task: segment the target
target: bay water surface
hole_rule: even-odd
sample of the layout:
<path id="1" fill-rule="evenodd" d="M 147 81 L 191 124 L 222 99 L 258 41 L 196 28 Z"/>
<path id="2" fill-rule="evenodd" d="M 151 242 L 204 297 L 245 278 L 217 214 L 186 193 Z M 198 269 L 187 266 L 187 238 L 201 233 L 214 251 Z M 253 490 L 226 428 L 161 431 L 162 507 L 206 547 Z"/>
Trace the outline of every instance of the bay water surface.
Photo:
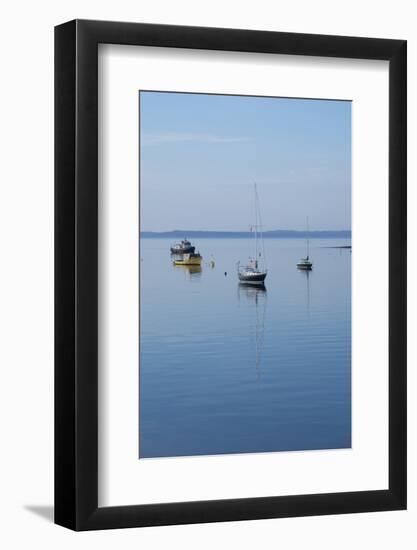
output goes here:
<path id="1" fill-rule="evenodd" d="M 246 261 L 252 249 L 246 239 L 236 238 L 200 239 L 194 243 L 204 258 L 201 269 L 172 265 L 169 239 L 143 238 L 140 243 L 140 385 L 139 458 L 346 448 L 351 447 L 351 249 L 339 247 L 351 244 L 349 239 L 310 239 L 310 257 L 314 264 L 311 272 L 297 271 L 296 262 L 307 253 L 305 239 L 265 239 L 268 272 L 264 289 L 240 285 L 238 281 L 236 263 Z"/>

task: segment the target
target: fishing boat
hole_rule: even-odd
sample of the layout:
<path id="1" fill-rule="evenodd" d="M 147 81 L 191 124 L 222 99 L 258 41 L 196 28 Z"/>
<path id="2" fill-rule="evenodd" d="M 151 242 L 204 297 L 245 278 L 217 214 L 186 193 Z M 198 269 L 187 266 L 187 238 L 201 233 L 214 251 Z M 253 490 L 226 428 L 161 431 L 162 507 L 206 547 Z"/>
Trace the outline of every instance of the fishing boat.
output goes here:
<path id="1" fill-rule="evenodd" d="M 201 266 L 202 260 L 202 256 L 198 253 L 185 253 L 187 254 L 183 254 L 181 258 L 178 258 L 173 261 L 174 265 L 193 266 Z"/>
<path id="2" fill-rule="evenodd" d="M 171 253 L 180 255 L 189 253 L 192 254 L 195 252 L 195 248 L 185 237 L 180 243 L 176 243 L 172 246 L 170 248 Z"/>
<path id="3" fill-rule="evenodd" d="M 300 260 L 297 264 L 297 268 L 301 270 L 305 270 L 309 271 L 312 270 L 313 264 L 309 257 L 309 229 L 308 216 L 306 222 L 307 234 L 306 243 L 307 253 L 306 257 L 301 259 Z"/>
<path id="4" fill-rule="evenodd" d="M 240 282 L 253 285 L 264 285 L 264 282 L 267 275 L 265 251 L 263 236 L 259 199 L 256 184 L 254 184 L 255 216 L 255 225 L 251 226 L 251 231 L 254 235 L 254 256 L 250 257 L 246 265 L 242 266 L 238 263 L 238 277 Z"/>

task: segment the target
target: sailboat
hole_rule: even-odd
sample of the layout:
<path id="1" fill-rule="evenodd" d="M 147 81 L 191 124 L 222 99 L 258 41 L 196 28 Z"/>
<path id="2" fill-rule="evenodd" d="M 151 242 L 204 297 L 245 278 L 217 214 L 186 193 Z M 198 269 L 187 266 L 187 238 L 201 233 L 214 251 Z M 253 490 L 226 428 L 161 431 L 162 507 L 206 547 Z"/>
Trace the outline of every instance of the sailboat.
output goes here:
<path id="1" fill-rule="evenodd" d="M 307 216 L 306 222 L 307 232 L 306 245 L 307 249 L 307 253 L 306 257 L 301 259 L 297 264 L 297 268 L 301 270 L 308 270 L 308 271 L 312 270 L 313 264 L 309 257 L 309 227 L 308 218 Z"/>
<path id="2" fill-rule="evenodd" d="M 253 285 L 263 285 L 267 274 L 265 252 L 263 238 L 261 217 L 258 193 L 256 184 L 254 184 L 255 208 L 255 225 L 250 228 L 254 233 L 254 256 L 249 258 L 248 263 L 242 267 L 238 261 L 238 277 L 240 282 Z"/>

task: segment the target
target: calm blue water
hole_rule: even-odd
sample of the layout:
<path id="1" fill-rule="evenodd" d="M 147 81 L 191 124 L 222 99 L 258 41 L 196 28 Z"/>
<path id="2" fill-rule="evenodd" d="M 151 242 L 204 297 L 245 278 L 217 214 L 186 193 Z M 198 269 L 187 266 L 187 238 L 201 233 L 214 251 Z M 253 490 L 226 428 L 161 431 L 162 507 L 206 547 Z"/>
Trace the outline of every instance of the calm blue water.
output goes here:
<path id="1" fill-rule="evenodd" d="M 185 267 L 173 267 L 169 252 L 170 241 L 166 239 L 141 239 L 140 428 L 140 458 L 151 457 L 341 448 L 351 447 L 351 250 L 326 247 L 350 244 L 350 241 L 312 239 L 310 247 L 310 256 L 314 263 L 313 272 L 301 272 L 296 269 L 296 261 L 305 254 L 305 241 L 297 239 L 265 239 L 268 267 L 265 291 L 239 286 L 235 265 L 238 260 L 245 261 L 249 253 L 249 243 L 243 239 L 201 239 L 195 243 L 205 259 L 201 271 L 192 272 Z M 206 264 L 212 256 L 216 262 L 213 269 Z"/>

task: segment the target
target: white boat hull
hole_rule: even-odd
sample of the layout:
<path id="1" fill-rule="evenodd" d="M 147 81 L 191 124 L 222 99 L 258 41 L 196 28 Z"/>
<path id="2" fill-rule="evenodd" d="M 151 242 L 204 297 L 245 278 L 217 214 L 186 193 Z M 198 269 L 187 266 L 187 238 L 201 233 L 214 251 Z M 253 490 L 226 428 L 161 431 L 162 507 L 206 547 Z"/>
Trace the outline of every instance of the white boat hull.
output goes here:
<path id="1" fill-rule="evenodd" d="M 239 280 L 247 284 L 262 285 L 264 285 L 264 283 L 267 273 L 265 272 L 260 272 L 252 273 L 242 271 L 238 273 Z"/>

